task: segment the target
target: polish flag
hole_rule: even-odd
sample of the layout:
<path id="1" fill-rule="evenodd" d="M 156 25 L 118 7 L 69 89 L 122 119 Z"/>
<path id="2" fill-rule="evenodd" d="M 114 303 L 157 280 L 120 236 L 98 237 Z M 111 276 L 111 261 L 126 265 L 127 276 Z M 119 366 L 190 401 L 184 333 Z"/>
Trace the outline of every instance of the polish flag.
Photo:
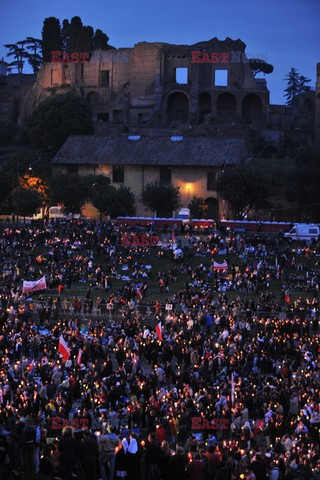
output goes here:
<path id="1" fill-rule="evenodd" d="M 44 275 L 43 277 L 36 281 L 27 281 L 23 280 L 23 293 L 27 293 L 36 291 L 45 290 L 46 290 L 46 279 Z"/>
<path id="2" fill-rule="evenodd" d="M 82 351 L 80 348 L 77 356 L 77 363 L 79 367 L 81 365 Z"/>
<path id="3" fill-rule="evenodd" d="M 141 293 L 139 288 L 137 288 L 136 290 L 136 294 L 141 300 L 143 297 Z"/>
<path id="4" fill-rule="evenodd" d="M 228 265 L 226 261 L 222 263 L 221 264 L 215 261 L 214 262 L 214 270 L 219 271 L 220 271 L 228 270 Z"/>
<path id="5" fill-rule="evenodd" d="M 61 335 L 59 339 L 58 351 L 62 356 L 64 361 L 68 360 L 70 356 L 70 352 L 66 343 L 62 335 Z"/>
<path id="6" fill-rule="evenodd" d="M 161 320 L 156 326 L 155 328 L 157 336 L 159 341 L 162 342 L 162 325 Z"/>

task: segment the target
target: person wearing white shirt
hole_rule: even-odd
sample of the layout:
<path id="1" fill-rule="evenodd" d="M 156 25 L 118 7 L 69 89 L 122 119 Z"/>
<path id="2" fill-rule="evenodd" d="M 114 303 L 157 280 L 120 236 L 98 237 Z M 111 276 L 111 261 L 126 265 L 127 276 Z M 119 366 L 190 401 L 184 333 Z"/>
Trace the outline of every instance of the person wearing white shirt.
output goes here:
<path id="1" fill-rule="evenodd" d="M 143 337 L 145 340 L 148 336 L 149 334 L 150 336 L 150 331 L 146 326 L 143 333 Z"/>

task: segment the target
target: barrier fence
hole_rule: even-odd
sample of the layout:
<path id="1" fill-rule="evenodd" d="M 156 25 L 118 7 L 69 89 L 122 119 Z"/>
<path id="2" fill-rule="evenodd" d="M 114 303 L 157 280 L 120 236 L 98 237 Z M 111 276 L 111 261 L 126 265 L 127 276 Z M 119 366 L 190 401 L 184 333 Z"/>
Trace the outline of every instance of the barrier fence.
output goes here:
<path id="1" fill-rule="evenodd" d="M 81 303 L 81 307 L 62 297 L 60 302 L 55 301 L 51 302 L 45 300 L 36 300 L 27 302 L 22 305 L 14 305 L 14 311 L 20 313 L 31 313 L 37 315 L 43 314 L 50 318 L 56 316 L 70 316 L 84 318 L 99 318 L 106 317 L 110 319 L 121 318 L 129 313 L 139 313 L 144 316 L 154 317 L 160 314 L 165 315 L 169 313 L 199 315 L 200 313 L 213 315 L 217 314 L 234 315 L 233 311 L 233 307 L 226 309 L 222 308 L 219 304 L 214 306 L 197 306 L 187 307 L 172 303 L 166 303 L 149 305 L 131 304 L 107 303 L 100 305 L 95 304 L 91 307 L 87 306 L 85 297 L 76 297 Z M 289 309 L 279 311 L 261 310 L 252 311 L 250 310 L 239 310 L 235 316 L 239 317 L 251 319 L 271 318 L 276 317 L 280 319 L 308 318 L 312 319 L 316 316 L 319 319 L 319 312 L 309 309 Z M 7 306 L 8 313 L 15 314 L 10 311 L 10 307 Z M 1 309 L 5 307 L 0 302 Z"/>

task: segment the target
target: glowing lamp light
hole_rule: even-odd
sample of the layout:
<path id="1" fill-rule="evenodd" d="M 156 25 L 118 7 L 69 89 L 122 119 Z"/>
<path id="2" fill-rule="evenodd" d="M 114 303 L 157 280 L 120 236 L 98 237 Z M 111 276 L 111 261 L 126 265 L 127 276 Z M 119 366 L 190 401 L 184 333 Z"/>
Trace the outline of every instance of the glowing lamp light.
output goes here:
<path id="1" fill-rule="evenodd" d="M 192 184 L 190 183 L 188 183 L 185 185 L 187 194 L 189 196 L 192 191 Z"/>

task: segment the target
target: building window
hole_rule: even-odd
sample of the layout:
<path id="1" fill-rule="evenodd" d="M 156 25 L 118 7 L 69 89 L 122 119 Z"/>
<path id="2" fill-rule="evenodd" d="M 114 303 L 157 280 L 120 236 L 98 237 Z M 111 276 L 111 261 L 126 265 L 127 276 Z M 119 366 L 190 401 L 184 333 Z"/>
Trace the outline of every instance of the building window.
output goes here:
<path id="1" fill-rule="evenodd" d="M 188 82 L 188 68 L 184 67 L 180 67 L 175 69 L 176 83 L 181 84 L 187 84 Z"/>
<path id="2" fill-rule="evenodd" d="M 223 86 L 228 86 L 228 70 L 216 69 L 214 71 L 214 86 L 220 86 L 225 87 Z"/>
<path id="3" fill-rule="evenodd" d="M 122 121 L 122 110 L 113 110 L 113 122 L 117 123 L 121 123 Z"/>
<path id="4" fill-rule="evenodd" d="M 163 166 L 161 166 L 160 169 L 160 183 L 163 184 L 171 184 L 171 167 Z"/>
<path id="5" fill-rule="evenodd" d="M 100 73 L 100 86 L 103 87 L 109 87 L 109 70 L 102 70 Z"/>
<path id="6" fill-rule="evenodd" d="M 113 166 L 113 183 L 124 183 L 124 167 L 122 166 Z"/>
<path id="7" fill-rule="evenodd" d="M 109 121 L 109 113 L 98 112 L 97 115 L 97 120 L 101 120 L 105 123 L 108 123 Z"/>
<path id="8" fill-rule="evenodd" d="M 138 113 L 138 124 L 144 124 L 148 122 L 149 114 L 145 113 Z"/>
<path id="9" fill-rule="evenodd" d="M 70 174 L 78 174 L 78 165 L 76 164 L 70 164 L 68 165 L 67 166 L 67 173 Z"/>
<path id="10" fill-rule="evenodd" d="M 216 191 L 217 186 L 216 183 L 216 172 L 207 172 L 207 191 Z"/>

